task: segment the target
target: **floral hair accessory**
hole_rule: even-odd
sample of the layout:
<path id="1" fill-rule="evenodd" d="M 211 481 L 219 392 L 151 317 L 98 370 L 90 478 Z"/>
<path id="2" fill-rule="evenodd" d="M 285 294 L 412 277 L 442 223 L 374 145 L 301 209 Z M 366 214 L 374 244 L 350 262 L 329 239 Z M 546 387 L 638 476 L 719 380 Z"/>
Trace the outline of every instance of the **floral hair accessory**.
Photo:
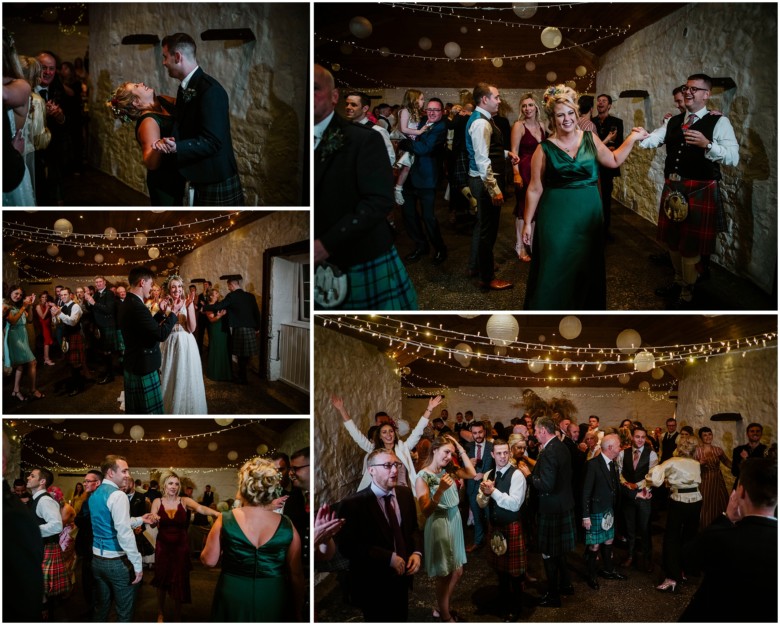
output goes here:
<path id="1" fill-rule="evenodd" d="M 565 85 L 556 85 L 548 87 L 543 96 L 543 100 L 546 105 L 557 96 L 565 94 L 566 90 Z"/>
<path id="2" fill-rule="evenodd" d="M 118 119 L 123 123 L 128 123 L 133 121 L 125 110 L 121 108 L 119 103 L 115 96 L 111 96 L 106 102 L 106 106 L 110 108 L 115 118 Z"/>
<path id="3" fill-rule="evenodd" d="M 170 283 L 173 281 L 178 281 L 184 284 L 184 280 L 177 274 L 172 274 L 165 280 L 162 286 L 163 291 L 166 295 L 168 292 Z"/>

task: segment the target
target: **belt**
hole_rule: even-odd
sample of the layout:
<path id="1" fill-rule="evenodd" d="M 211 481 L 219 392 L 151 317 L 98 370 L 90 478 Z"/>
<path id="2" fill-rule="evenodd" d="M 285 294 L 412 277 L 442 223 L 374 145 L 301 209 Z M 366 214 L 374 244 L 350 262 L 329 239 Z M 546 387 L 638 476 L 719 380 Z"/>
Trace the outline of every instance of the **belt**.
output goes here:
<path id="1" fill-rule="evenodd" d="M 688 488 L 677 488 L 676 491 L 678 493 L 688 493 L 697 492 L 699 491 L 698 487 L 692 487 Z"/>
<path id="2" fill-rule="evenodd" d="M 127 558 L 126 554 L 124 554 L 120 556 L 112 558 L 107 557 L 98 555 L 93 553 L 92 557 L 96 559 L 105 560 L 109 561 L 122 560 L 123 558 Z"/>

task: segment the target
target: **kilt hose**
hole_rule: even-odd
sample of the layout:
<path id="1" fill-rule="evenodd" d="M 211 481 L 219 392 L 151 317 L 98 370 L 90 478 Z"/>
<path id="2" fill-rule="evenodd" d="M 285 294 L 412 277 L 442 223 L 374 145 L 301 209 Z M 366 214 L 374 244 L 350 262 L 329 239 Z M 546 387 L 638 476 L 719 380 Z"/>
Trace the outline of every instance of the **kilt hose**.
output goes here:
<path id="1" fill-rule="evenodd" d="M 347 271 L 349 288 L 347 298 L 342 307 L 343 309 L 362 310 L 418 310 L 417 295 L 404 265 L 398 255 L 396 248 L 393 245 L 390 251 L 370 261 L 350 267 Z"/>
<path id="2" fill-rule="evenodd" d="M 217 183 L 205 184 L 198 184 L 190 183 L 195 192 L 194 193 L 193 206 L 244 206 L 244 197 L 239 175 L 237 174 L 227 179 Z"/>
<path id="3" fill-rule="evenodd" d="M 561 556 L 574 549 L 575 541 L 574 510 L 570 510 L 560 513 L 539 513 L 537 530 L 540 553 L 550 556 Z"/>
<path id="4" fill-rule="evenodd" d="M 490 530 L 489 543 L 495 531 L 501 531 L 507 542 L 507 551 L 503 554 L 498 556 L 490 549 L 490 562 L 498 573 L 503 573 L 514 577 L 523 576 L 527 568 L 527 551 L 524 537 L 520 521 L 516 521 L 504 526 L 491 525 Z"/>
<path id="5" fill-rule="evenodd" d="M 597 545 L 605 543 L 606 541 L 614 539 L 615 532 L 614 523 L 609 530 L 604 530 L 602 527 L 602 521 L 606 513 L 594 513 L 590 515 L 591 525 L 591 530 L 585 530 L 585 545 Z M 611 512 L 614 516 L 614 511 Z"/>
<path id="6" fill-rule="evenodd" d="M 154 371 L 148 374 L 142 375 L 133 374 L 125 370 L 124 375 L 125 409 L 126 414 L 164 414 L 164 407 L 161 388 L 159 371 Z"/>
<path id="7" fill-rule="evenodd" d="M 673 251 L 678 251 L 684 258 L 710 254 L 714 251 L 716 234 L 725 230 L 725 221 L 718 181 L 701 181 L 685 179 L 681 181 L 666 181 L 662 192 L 659 215 L 657 240 L 665 244 Z M 689 205 L 687 218 L 681 222 L 674 222 L 667 217 L 663 208 L 667 197 L 674 191 L 681 191 L 687 198 Z"/>
<path id="8" fill-rule="evenodd" d="M 81 368 L 82 364 L 87 362 L 86 361 L 84 335 L 80 332 L 63 336 L 67 340 L 69 347 L 65 355 L 66 362 L 72 367 L 77 369 Z"/>
<path id="9" fill-rule="evenodd" d="M 232 354 L 238 357 L 253 357 L 259 355 L 259 346 L 256 334 L 254 328 L 240 327 L 238 328 L 232 328 Z"/>
<path id="10" fill-rule="evenodd" d="M 44 557 L 42 562 L 42 566 L 44 586 L 44 593 L 46 597 L 52 597 L 64 594 L 71 590 L 71 579 L 70 572 L 66 566 L 63 557 L 63 553 L 58 541 L 50 543 L 44 544 Z"/>

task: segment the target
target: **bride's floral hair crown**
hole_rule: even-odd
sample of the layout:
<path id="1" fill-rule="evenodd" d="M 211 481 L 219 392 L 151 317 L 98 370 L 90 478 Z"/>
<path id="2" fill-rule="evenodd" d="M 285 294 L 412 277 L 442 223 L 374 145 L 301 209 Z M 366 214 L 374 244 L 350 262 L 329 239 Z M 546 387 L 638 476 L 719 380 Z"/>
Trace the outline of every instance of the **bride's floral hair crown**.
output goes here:
<path id="1" fill-rule="evenodd" d="M 164 294 L 168 295 L 169 286 L 172 281 L 179 281 L 183 286 L 184 280 L 177 274 L 172 274 L 165 280 L 162 286 Z"/>
<path id="2" fill-rule="evenodd" d="M 105 105 L 110 108 L 115 119 L 119 119 L 123 123 L 129 123 L 135 120 L 139 116 L 139 111 L 132 105 L 133 96 L 129 89 L 128 90 L 125 82 L 115 90 L 114 94 L 107 99 Z"/>

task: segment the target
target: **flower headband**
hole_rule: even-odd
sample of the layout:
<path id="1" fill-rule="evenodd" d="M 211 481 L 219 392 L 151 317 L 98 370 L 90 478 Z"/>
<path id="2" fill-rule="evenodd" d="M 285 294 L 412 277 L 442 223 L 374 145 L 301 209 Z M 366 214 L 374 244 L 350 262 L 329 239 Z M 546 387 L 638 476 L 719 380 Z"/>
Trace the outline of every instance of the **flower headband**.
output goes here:
<path id="1" fill-rule="evenodd" d="M 168 289 L 169 291 L 169 286 L 172 281 L 176 280 L 184 284 L 183 279 L 177 274 L 172 274 L 167 278 L 163 284 L 163 290 L 167 295 Z"/>
<path id="2" fill-rule="evenodd" d="M 543 100 L 546 107 L 556 96 L 561 96 L 566 94 L 567 88 L 563 84 L 551 86 L 544 92 Z"/>
<path id="3" fill-rule="evenodd" d="M 113 96 L 106 100 L 106 105 L 111 109 L 113 114 L 115 118 L 120 120 L 123 123 L 128 123 L 132 121 L 130 117 L 124 109 L 120 108 L 120 104 L 115 96 Z"/>

